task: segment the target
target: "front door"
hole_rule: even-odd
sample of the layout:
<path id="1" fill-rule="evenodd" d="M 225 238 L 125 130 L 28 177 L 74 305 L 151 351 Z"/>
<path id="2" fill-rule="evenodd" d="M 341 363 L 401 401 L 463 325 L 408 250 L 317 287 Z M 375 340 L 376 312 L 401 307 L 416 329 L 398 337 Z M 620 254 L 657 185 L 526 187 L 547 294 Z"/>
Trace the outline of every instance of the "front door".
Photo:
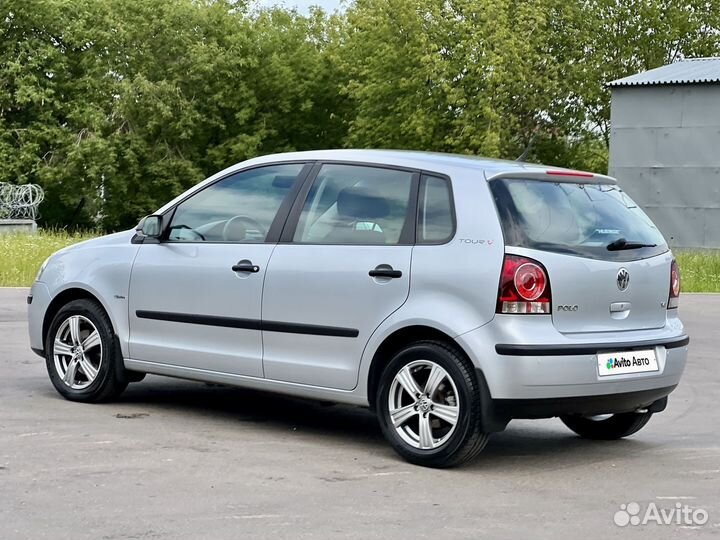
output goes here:
<path id="1" fill-rule="evenodd" d="M 191 195 L 165 216 L 170 222 L 161 243 L 141 245 L 133 267 L 129 292 L 130 357 L 134 360 L 262 378 L 262 339 L 260 327 L 262 287 L 269 260 L 277 238 L 272 238 L 273 232 L 281 230 L 290 202 L 290 193 L 296 181 L 300 181 L 304 163 L 258 167 L 233 174 Z"/>
<path id="2" fill-rule="evenodd" d="M 417 175 L 408 171 L 356 165 L 326 164 L 321 167 L 304 200 L 299 199 L 282 236 L 290 242 L 277 244 L 268 266 L 263 297 L 263 363 L 266 378 L 304 384 L 349 390 L 356 386 L 360 361 L 364 347 L 373 331 L 406 301 L 409 291 L 410 269 L 417 184 Z"/>

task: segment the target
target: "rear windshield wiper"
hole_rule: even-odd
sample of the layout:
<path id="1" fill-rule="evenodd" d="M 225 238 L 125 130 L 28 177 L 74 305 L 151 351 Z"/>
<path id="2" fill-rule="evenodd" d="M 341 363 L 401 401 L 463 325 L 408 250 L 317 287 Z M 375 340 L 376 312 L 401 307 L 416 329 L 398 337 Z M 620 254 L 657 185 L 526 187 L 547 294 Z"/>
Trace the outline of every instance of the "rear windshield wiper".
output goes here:
<path id="1" fill-rule="evenodd" d="M 644 248 L 645 247 L 656 247 L 658 244 L 649 244 L 647 243 L 627 241 L 625 238 L 620 238 L 610 243 L 606 247 L 608 251 L 613 251 Z"/>

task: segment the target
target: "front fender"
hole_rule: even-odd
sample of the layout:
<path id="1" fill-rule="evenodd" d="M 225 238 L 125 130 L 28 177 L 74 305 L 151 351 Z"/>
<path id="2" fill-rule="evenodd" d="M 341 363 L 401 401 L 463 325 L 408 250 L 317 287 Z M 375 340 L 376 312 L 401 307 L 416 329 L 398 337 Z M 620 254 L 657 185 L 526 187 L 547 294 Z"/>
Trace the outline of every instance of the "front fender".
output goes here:
<path id="1" fill-rule="evenodd" d="M 58 253 L 52 257 L 43 273 L 40 280 L 47 289 L 51 302 L 64 292 L 73 289 L 79 289 L 93 295 L 101 304 L 108 314 L 120 343 L 123 355 L 127 356 L 127 345 L 129 336 L 128 315 L 128 294 L 132 265 L 140 245 L 130 244 L 131 235 L 121 233 L 121 237 L 114 235 L 97 239 Z M 105 239 L 112 241 L 104 243 Z"/>

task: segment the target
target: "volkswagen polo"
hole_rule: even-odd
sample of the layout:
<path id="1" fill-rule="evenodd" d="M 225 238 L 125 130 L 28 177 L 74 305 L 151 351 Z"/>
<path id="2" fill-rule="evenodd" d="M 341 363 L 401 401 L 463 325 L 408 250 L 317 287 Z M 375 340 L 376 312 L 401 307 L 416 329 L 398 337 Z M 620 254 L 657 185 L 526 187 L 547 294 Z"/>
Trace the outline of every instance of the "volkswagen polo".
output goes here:
<path id="1" fill-rule="evenodd" d="M 94 402 L 112 399 L 148 373 L 259 389 L 372 408 L 388 441 L 403 458 L 425 466 L 446 467 L 470 460 L 484 448 L 491 433 L 503 430 L 511 419 L 559 417 L 576 434 L 591 439 L 617 439 L 635 433 L 664 408 L 684 369 L 689 339 L 678 316 L 679 270 L 661 233 L 612 178 L 598 174 L 528 164 L 433 153 L 360 150 L 334 150 L 264 156 L 235 165 L 203 181 L 142 220 L 136 229 L 80 243 L 55 253 L 42 266 L 28 298 L 30 339 L 33 350 L 45 358 L 50 380 L 60 394 L 73 401 Z"/>

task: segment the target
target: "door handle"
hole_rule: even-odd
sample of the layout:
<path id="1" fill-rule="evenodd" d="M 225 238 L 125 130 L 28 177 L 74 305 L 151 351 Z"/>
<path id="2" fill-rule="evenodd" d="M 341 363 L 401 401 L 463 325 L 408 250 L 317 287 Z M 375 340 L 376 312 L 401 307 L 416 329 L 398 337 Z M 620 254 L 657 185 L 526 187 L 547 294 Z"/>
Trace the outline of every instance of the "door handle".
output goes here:
<path id="1" fill-rule="evenodd" d="M 259 266 L 255 265 L 249 260 L 245 259 L 240 261 L 236 264 L 231 267 L 234 272 L 245 272 L 256 273 L 260 270 Z"/>
<path id="2" fill-rule="evenodd" d="M 375 277 L 398 278 L 402 277 L 402 271 L 398 270 L 394 270 L 391 266 L 387 265 L 380 265 L 374 269 L 369 271 L 369 277 Z"/>
<path id="3" fill-rule="evenodd" d="M 610 312 L 612 313 L 616 313 L 625 311 L 629 311 L 631 308 L 631 303 L 629 302 L 615 302 L 610 304 Z"/>

